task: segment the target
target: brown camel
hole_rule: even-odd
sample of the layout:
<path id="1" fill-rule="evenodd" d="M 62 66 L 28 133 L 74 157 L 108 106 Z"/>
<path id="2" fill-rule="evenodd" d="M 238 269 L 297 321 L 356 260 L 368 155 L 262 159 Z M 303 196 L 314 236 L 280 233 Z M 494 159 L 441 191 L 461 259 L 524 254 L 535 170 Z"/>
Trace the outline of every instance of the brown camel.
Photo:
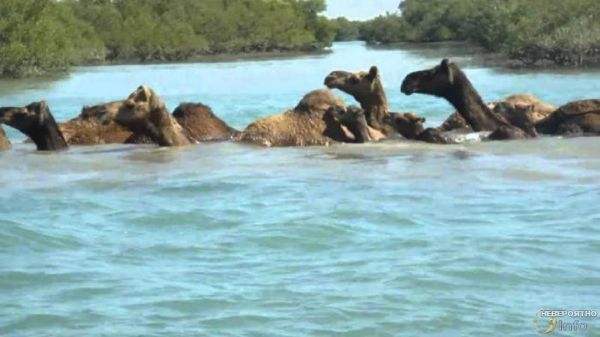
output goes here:
<path id="1" fill-rule="evenodd" d="M 145 143 L 140 137 L 132 137 L 132 132 L 128 129 L 114 122 L 114 118 L 125 101 L 116 101 L 92 106 L 85 106 L 78 117 L 59 125 L 68 143 L 72 145 L 87 145 L 110 144 L 135 143 Z"/>
<path id="2" fill-rule="evenodd" d="M 507 97 L 500 101 L 491 102 L 486 105 L 495 113 L 499 114 L 509 121 L 519 115 L 523 113 L 527 113 L 528 119 L 533 123 L 537 123 L 559 108 L 555 106 L 544 102 L 532 95 L 528 94 L 515 94 Z M 456 111 L 448 117 L 438 129 L 441 131 L 456 131 L 471 132 L 472 129 L 465 119 Z M 519 124 L 517 126 L 522 128 Z"/>
<path id="3" fill-rule="evenodd" d="M 355 73 L 344 71 L 332 71 L 325 79 L 324 84 L 330 89 L 338 89 L 354 97 L 360 104 L 363 110 L 368 123 L 372 127 L 380 131 L 384 132 L 385 119 L 390 116 L 389 106 L 377 66 L 372 66 L 368 72 L 359 72 Z"/>
<path id="4" fill-rule="evenodd" d="M 491 131 L 489 138 L 493 140 L 514 139 L 522 139 L 536 136 L 536 133 L 529 133 L 513 125 L 502 116 L 493 112 L 483 101 L 480 96 L 466 76 L 458 66 L 444 59 L 441 64 L 431 69 L 410 73 L 403 81 L 401 91 L 407 95 L 418 93 L 436 96 L 447 99 L 468 123 L 475 132 Z"/>
<path id="5" fill-rule="evenodd" d="M 349 136 L 342 140 L 342 142 L 349 143 L 364 143 L 376 140 L 373 137 L 367 122 L 364 110 L 355 106 L 348 106 L 347 108 L 336 106 L 331 108 L 325 113 L 330 115 L 350 132 L 352 136 Z M 343 136 L 348 135 L 344 131 Z"/>
<path id="6" fill-rule="evenodd" d="M 203 104 L 187 103 L 183 103 L 177 107 L 173 113 L 173 116 L 181 126 L 188 138 L 195 140 L 197 142 L 205 142 L 224 141 L 231 140 L 240 135 L 240 132 L 232 128 L 214 114 L 211 108 Z"/>
<path id="7" fill-rule="evenodd" d="M 12 107 L 0 108 L 0 122 L 10 126 L 18 130 L 29 137 L 36 145 L 39 151 L 54 151 L 67 149 L 68 146 L 48 106 L 47 102 L 43 101 L 32 103 L 24 107 Z"/>
<path id="8" fill-rule="evenodd" d="M 578 136 L 596 136 L 600 135 L 600 99 L 591 99 L 589 100 L 582 100 L 569 103 L 559 108 L 549 116 L 536 124 L 536 129 L 541 133 L 555 135 Z"/>
<path id="9" fill-rule="evenodd" d="M 360 103 L 363 110 L 369 126 L 381 132 L 386 136 L 390 136 L 398 133 L 408 139 L 416 139 L 419 134 L 424 131 L 423 123 L 426 122 L 424 118 L 419 117 L 413 113 L 393 113 L 389 111 L 389 105 L 385 93 L 378 68 L 373 65 L 367 73 L 363 71 L 354 73 L 345 71 L 333 71 L 325 78 L 324 83 L 328 88 L 340 90 L 352 96 Z"/>
<path id="10" fill-rule="evenodd" d="M 154 143 L 147 137 L 133 133 L 127 128 L 115 122 L 114 118 L 125 102 L 125 100 L 84 107 L 78 117 L 59 125 L 68 143 L 74 145 L 119 144 L 123 143 L 132 144 Z M 187 137 L 199 142 L 224 141 L 233 139 L 240 132 L 230 127 L 213 113 L 210 107 L 202 104 L 184 103 L 175 109 L 173 116 L 183 128 Z"/>
<path id="11" fill-rule="evenodd" d="M 6 134 L 4 129 L 0 125 L 0 150 L 7 150 L 11 148 L 11 144 Z"/>
<path id="12" fill-rule="evenodd" d="M 242 133 L 238 140 L 244 142 L 264 146 L 317 146 L 328 145 L 339 142 L 345 142 L 356 137 L 337 120 L 335 111 L 341 110 L 345 111 L 346 107 L 341 99 L 333 95 L 330 90 L 316 90 L 305 95 L 295 108 L 284 113 L 263 118 L 249 125 Z"/>
<path id="13" fill-rule="evenodd" d="M 188 145 L 192 142 L 185 134 L 182 128 L 177 121 L 169 112 L 163 100 L 152 90 L 146 86 L 140 86 L 137 90 L 133 92 L 118 110 L 117 114 L 113 117 L 115 122 L 129 129 L 135 134 L 147 137 L 160 146 L 179 146 Z"/>

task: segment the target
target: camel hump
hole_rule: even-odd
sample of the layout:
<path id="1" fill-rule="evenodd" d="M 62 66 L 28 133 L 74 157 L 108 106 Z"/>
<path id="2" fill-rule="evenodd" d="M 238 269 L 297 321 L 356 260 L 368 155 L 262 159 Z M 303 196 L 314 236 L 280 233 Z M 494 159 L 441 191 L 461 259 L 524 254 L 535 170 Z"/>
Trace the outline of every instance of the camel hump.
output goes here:
<path id="1" fill-rule="evenodd" d="M 558 107 L 543 101 L 534 95 L 525 93 L 526 94 L 517 94 L 506 97 L 503 102 L 507 104 L 513 105 L 517 107 L 531 107 L 531 109 L 547 114 L 556 111 Z"/>
<path id="2" fill-rule="evenodd" d="M 181 118 L 193 115 L 197 116 L 214 117 L 214 113 L 210 107 L 204 104 L 200 103 L 182 103 L 173 111 L 173 116 L 177 118 Z"/>
<path id="3" fill-rule="evenodd" d="M 569 103 L 560 107 L 557 112 L 565 116 L 574 116 L 586 114 L 591 113 L 595 113 L 600 114 L 600 99 L 592 99 L 588 100 L 582 100 Z"/>
<path id="4" fill-rule="evenodd" d="M 535 104 L 543 102 L 540 99 L 533 95 L 528 93 L 520 93 L 522 94 L 517 94 L 511 95 L 505 98 L 504 101 L 508 103 L 512 103 L 516 105 L 525 104 Z"/>
<path id="5" fill-rule="evenodd" d="M 312 91 L 305 95 L 295 108 L 296 111 L 306 112 L 319 111 L 323 112 L 333 106 L 345 106 L 342 100 L 334 95 L 331 91 L 332 90 L 322 89 Z"/>

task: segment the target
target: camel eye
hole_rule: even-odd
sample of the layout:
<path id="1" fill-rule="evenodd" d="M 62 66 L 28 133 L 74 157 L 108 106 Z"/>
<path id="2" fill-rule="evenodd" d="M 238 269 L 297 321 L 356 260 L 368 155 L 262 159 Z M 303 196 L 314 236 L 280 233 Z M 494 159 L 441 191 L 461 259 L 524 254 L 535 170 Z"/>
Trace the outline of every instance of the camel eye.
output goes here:
<path id="1" fill-rule="evenodd" d="M 358 78 L 354 77 L 353 77 L 350 79 L 350 83 L 354 85 L 358 84 L 360 82 Z"/>

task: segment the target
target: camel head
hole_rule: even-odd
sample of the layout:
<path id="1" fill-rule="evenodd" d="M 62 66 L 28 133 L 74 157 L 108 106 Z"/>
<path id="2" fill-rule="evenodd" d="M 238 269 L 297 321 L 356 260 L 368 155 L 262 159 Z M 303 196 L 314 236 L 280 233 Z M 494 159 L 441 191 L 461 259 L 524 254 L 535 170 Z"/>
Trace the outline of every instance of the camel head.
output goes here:
<path id="1" fill-rule="evenodd" d="M 169 115 L 164 102 L 153 90 L 146 86 L 140 86 L 122 103 L 114 117 L 114 121 L 123 126 L 129 128 L 135 132 L 146 129 L 149 124 L 159 125 L 164 115 Z M 111 116 L 109 112 L 105 117 Z"/>
<path id="2" fill-rule="evenodd" d="M 535 106 L 524 104 L 498 104 L 493 111 L 501 116 L 507 120 L 510 124 L 519 128 L 525 131 L 527 135 L 534 138 L 539 136 L 534 126 L 535 122 L 531 117 L 535 112 Z"/>
<path id="3" fill-rule="evenodd" d="M 99 119 L 108 122 L 110 122 L 116 115 L 125 102 L 126 101 L 117 101 L 113 102 L 91 106 L 85 106 L 82 108 L 80 116 L 84 119 Z"/>
<path id="4" fill-rule="evenodd" d="M 47 151 L 66 149 L 68 146 L 52 114 L 46 101 L 42 101 L 29 104 L 25 107 L 15 108 L 0 108 L 0 122 L 10 126 L 18 130 L 32 139 L 37 146 L 38 150 Z"/>
<path id="5" fill-rule="evenodd" d="M 331 89 L 338 89 L 354 97 L 361 105 L 370 104 L 373 102 L 386 104 L 385 99 L 378 68 L 376 66 L 372 66 L 368 72 L 363 71 L 355 73 L 344 71 L 332 71 L 325 79 L 324 84 Z"/>
<path id="6" fill-rule="evenodd" d="M 137 90 L 132 93 L 119 109 L 114 119 L 115 122 L 129 129 L 135 134 L 147 136 L 160 146 L 177 146 L 190 144 L 190 139 L 184 134 L 181 126 L 171 115 L 162 99 L 151 89 L 146 86 L 140 86 Z"/>
<path id="7" fill-rule="evenodd" d="M 25 107 L 16 107 L 0 108 L 0 122 L 10 126 L 29 136 L 29 133 L 43 126 L 49 118 L 55 120 L 50 113 L 47 102 L 43 101 L 40 102 L 32 103 Z"/>
<path id="8" fill-rule="evenodd" d="M 424 131 L 424 127 L 423 125 L 427 119 L 420 117 L 413 113 L 404 113 L 400 114 L 391 114 L 392 124 L 397 131 L 404 137 L 408 139 L 415 139 L 420 133 Z"/>
<path id="9" fill-rule="evenodd" d="M 414 72 L 407 75 L 402 84 L 401 91 L 406 95 L 410 95 L 417 93 L 431 95 L 441 97 L 447 97 L 450 89 L 453 87 L 458 70 L 457 66 L 449 61 L 448 59 L 443 59 L 439 65 L 431 69 Z"/>

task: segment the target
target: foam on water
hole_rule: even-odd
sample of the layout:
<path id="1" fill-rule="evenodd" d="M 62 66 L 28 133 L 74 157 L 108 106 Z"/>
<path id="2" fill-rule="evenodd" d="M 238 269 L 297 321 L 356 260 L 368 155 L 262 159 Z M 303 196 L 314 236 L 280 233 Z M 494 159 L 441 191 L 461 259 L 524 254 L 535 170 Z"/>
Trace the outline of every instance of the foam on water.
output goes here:
<path id="1" fill-rule="evenodd" d="M 15 144 L 14 150 L 0 153 L 0 332 L 3 336 L 364 336 L 479 336 L 483 335 L 532 336 L 536 333 L 532 321 L 539 308 L 599 309 L 600 215 L 597 204 L 600 199 L 600 138 L 544 138 L 539 140 L 483 143 L 471 142 L 448 146 L 404 142 L 312 148 L 266 149 L 231 143 L 207 144 L 177 149 L 117 145 L 73 148 L 66 152 L 51 154 L 34 153 L 32 144 Z M 68 77 L 31 88 L 25 85 L 0 96 L 0 106 L 47 98 L 61 120 L 71 117 L 80 105 L 123 97 L 140 82 L 157 86 L 173 108 L 179 100 L 205 101 L 235 126 L 242 126 L 257 117 L 292 107 L 305 91 L 321 85 L 322 78 L 332 69 L 360 69 L 373 62 L 381 66 L 393 107 L 424 112 L 437 121 L 451 111 L 445 102 L 417 96 L 404 97 L 397 91 L 402 75 L 413 68 L 432 65 L 434 56 L 424 56 L 414 51 L 369 50 L 358 44 L 341 44 L 330 55 L 289 60 L 217 64 L 104 67 L 82 68 Z M 556 103 L 576 97 L 593 97 L 600 82 L 599 74 L 513 74 L 470 68 L 468 72 L 490 100 L 535 85 L 537 95 Z M 588 82 L 561 96 L 555 90 L 575 81 Z M 599 320 L 582 336 L 597 336 Z"/>

